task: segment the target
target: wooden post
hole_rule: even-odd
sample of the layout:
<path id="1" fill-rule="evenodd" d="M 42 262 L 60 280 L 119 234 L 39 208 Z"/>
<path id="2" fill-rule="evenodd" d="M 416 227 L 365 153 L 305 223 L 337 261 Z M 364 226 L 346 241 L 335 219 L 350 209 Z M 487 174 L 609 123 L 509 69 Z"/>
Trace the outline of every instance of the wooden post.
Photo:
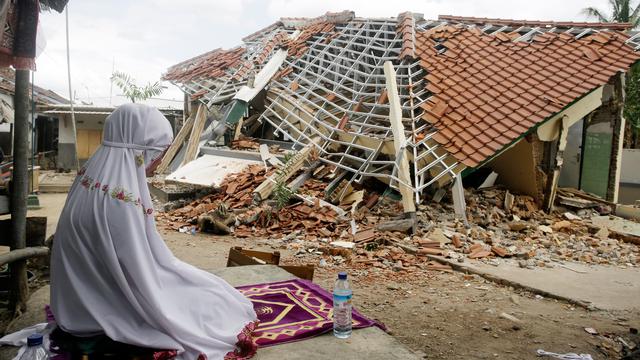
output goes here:
<path id="1" fill-rule="evenodd" d="M 567 138 L 570 121 L 569 117 L 566 115 L 558 122 L 559 129 L 558 144 L 553 168 L 547 181 L 547 192 L 545 204 L 545 209 L 548 213 L 552 209 L 556 194 L 559 177 L 563 162 L 564 153 L 567 143 Z"/>
<path id="2" fill-rule="evenodd" d="M 275 188 L 276 184 L 287 181 L 292 176 L 305 165 L 304 164 L 311 154 L 313 149 L 319 142 L 321 138 L 317 137 L 298 152 L 284 165 L 282 169 L 269 177 L 258 186 L 253 192 L 254 202 L 259 203 L 269 197 Z"/>
<path id="3" fill-rule="evenodd" d="M 26 245 L 26 226 L 28 183 L 28 167 L 29 121 L 29 98 L 28 94 L 29 84 L 29 70 L 16 70 L 15 81 L 14 109 L 15 113 L 14 129 L 13 170 L 12 176 L 11 209 L 12 228 L 11 237 L 11 250 L 23 249 Z M 26 310 L 26 304 L 28 297 L 26 266 L 26 260 L 22 259 L 11 263 L 11 269 L 10 308 L 15 312 L 21 312 Z"/>
<path id="4" fill-rule="evenodd" d="M 625 120 L 623 116 L 625 97 L 625 76 L 622 71 L 612 77 L 614 91 L 613 96 L 609 105 L 611 109 L 610 113 L 613 118 L 610 121 L 613 129 L 612 140 L 612 147 L 610 161 L 609 176 L 606 197 L 609 202 L 617 203 L 618 198 L 621 169 L 622 163 L 621 163 L 625 130 Z"/>
<path id="5" fill-rule="evenodd" d="M 409 154 L 404 146 L 406 139 L 402 122 L 402 111 L 396 83 L 396 73 L 392 63 L 389 61 L 384 62 L 384 70 L 386 82 L 386 86 L 390 109 L 389 117 L 394 138 L 394 143 L 396 159 L 400 159 L 398 173 L 398 177 L 400 181 L 399 185 L 405 216 L 415 220 L 415 206 L 412 185 L 409 167 L 408 158 Z"/>
<path id="6" fill-rule="evenodd" d="M 160 163 L 155 172 L 159 174 L 164 173 L 174 158 L 176 154 L 182 146 L 187 136 L 191 131 L 194 122 L 195 114 L 192 114 L 183 125 L 177 135 L 168 149 Z"/>
<path id="7" fill-rule="evenodd" d="M 241 134 L 242 126 L 243 126 L 244 118 L 240 118 L 236 126 L 234 134 L 233 140 L 238 140 Z"/>
<path id="8" fill-rule="evenodd" d="M 199 146 L 200 141 L 200 137 L 207 117 L 207 108 L 202 103 L 198 108 L 187 146 L 182 164 L 182 167 L 196 158 Z"/>

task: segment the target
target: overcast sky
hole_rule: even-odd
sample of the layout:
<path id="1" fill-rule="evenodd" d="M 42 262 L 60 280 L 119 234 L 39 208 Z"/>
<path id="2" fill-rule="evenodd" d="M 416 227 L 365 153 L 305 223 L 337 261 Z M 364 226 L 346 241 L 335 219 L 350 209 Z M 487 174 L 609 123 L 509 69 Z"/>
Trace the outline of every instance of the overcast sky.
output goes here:
<path id="1" fill-rule="evenodd" d="M 404 0 L 382 1 L 364 0 L 180 0 L 69 0 L 69 19 L 72 83 L 77 100 L 107 106 L 111 100 L 114 105 L 126 101 L 115 86 L 111 92 L 109 79 L 113 69 L 125 72 L 133 76 L 139 84 L 157 81 L 170 65 L 218 47 L 228 48 L 241 44 L 241 38 L 285 16 L 315 17 L 329 11 L 354 10 L 358 17 L 392 17 L 401 12 L 408 11 L 423 13 L 427 19 L 435 19 L 439 14 L 537 20 L 585 21 L 580 9 L 588 5 L 608 10 L 606 0 L 585 1 L 581 0 L 513 0 L 509 1 L 487 0 L 480 1 L 462 0 Z M 54 11 L 41 13 L 40 24 L 48 45 L 37 60 L 36 84 L 69 98 L 66 67 L 65 15 Z M 159 97 L 177 101 L 164 103 L 181 108 L 182 92 L 167 82 L 168 89 Z"/>

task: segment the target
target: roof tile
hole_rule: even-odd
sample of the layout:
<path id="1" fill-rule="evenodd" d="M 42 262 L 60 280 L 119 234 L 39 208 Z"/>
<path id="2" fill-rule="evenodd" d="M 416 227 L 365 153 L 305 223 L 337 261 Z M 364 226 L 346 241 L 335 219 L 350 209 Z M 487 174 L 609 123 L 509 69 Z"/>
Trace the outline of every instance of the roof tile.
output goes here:
<path id="1" fill-rule="evenodd" d="M 602 36 L 591 35 L 577 40 L 572 36 L 548 32 L 535 38 L 533 43 L 513 42 L 514 34 L 499 33 L 488 35 L 478 30 L 447 25 L 434 32 L 417 31 L 415 43 L 424 45 L 420 64 L 429 73 L 427 88 L 435 95 L 442 94 L 450 99 L 446 111 L 438 111 L 439 116 L 432 123 L 443 136 L 434 137 L 435 141 L 443 145 L 458 160 L 469 166 L 475 166 L 552 114 L 558 112 L 582 94 L 607 82 L 611 75 L 620 69 L 627 69 L 631 63 L 639 60 L 640 56 L 624 43 L 626 36 L 611 32 L 601 31 Z M 435 56 L 436 52 L 433 48 L 435 38 L 457 48 L 453 58 L 449 56 Z M 467 112 L 462 120 L 458 112 L 463 107 Z"/>

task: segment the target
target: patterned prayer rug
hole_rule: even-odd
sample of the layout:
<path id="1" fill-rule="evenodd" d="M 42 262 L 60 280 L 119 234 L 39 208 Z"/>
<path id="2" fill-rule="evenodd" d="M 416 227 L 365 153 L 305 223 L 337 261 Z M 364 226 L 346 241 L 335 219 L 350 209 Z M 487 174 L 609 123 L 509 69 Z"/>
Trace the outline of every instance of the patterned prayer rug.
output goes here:
<path id="1" fill-rule="evenodd" d="M 279 282 L 244 286 L 236 288 L 252 302 L 260 323 L 254 334 L 254 340 L 260 346 L 267 346 L 296 341 L 315 336 L 331 331 L 333 327 L 332 314 L 333 316 L 332 294 L 312 282 L 300 279 Z M 366 318 L 354 309 L 352 315 L 353 329 L 369 327 L 375 325 L 384 329 L 382 324 Z"/>

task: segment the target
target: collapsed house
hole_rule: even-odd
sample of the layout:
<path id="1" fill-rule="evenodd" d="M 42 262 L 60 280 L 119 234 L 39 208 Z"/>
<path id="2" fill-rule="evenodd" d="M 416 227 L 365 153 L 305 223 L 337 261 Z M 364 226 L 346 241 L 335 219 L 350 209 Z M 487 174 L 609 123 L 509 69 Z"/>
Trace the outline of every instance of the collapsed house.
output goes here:
<path id="1" fill-rule="evenodd" d="M 403 193 L 405 213 L 411 202 L 420 204 L 427 191 L 445 187 L 484 168 L 497 173 L 499 182 L 516 191 L 533 197 L 540 207 L 551 209 L 560 180 L 578 177 L 583 179 L 580 188 L 613 202 L 617 201 L 623 133 L 624 74 L 639 58 L 640 34 L 625 33 L 631 24 L 522 21 L 441 16 L 436 20 L 425 20 L 421 14 L 406 12 L 394 18 L 360 18 L 348 11 L 311 18 L 285 18 L 242 39 L 244 44 L 229 50 L 217 49 L 172 66 L 162 78 L 180 87 L 193 103 L 200 103 L 216 113 L 217 127 L 227 131 L 210 131 L 209 137 L 224 138 L 226 144 L 242 135 L 270 143 L 289 142 L 296 149 L 314 147 L 321 161 L 339 170 L 325 190 L 338 202 L 349 193 L 352 186 L 372 177 Z M 563 168 L 564 154 L 572 128 L 582 127 L 583 144 L 579 154 L 586 166 Z"/>

